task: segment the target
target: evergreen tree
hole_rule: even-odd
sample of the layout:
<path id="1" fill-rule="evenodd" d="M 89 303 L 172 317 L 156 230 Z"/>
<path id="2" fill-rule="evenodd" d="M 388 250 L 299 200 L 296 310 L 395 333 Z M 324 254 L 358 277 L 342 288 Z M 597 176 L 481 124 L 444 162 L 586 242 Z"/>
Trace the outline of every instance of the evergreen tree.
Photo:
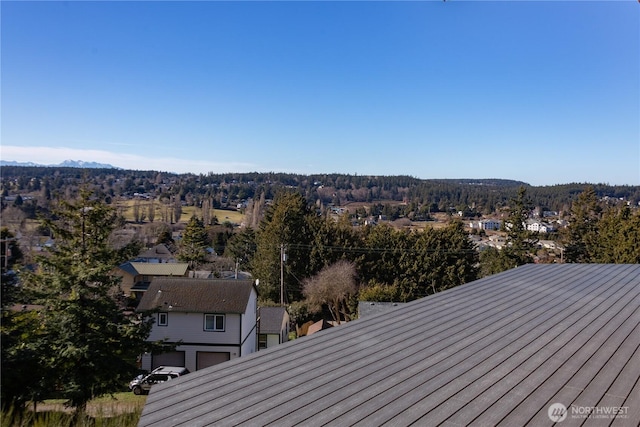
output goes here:
<path id="1" fill-rule="evenodd" d="M 207 248 L 209 245 L 209 237 L 202 221 L 193 215 L 188 222 L 184 232 L 182 240 L 179 245 L 178 258 L 180 260 L 189 263 L 190 268 L 195 269 L 200 264 L 206 261 L 207 257 Z"/>
<path id="2" fill-rule="evenodd" d="M 2 274 L 1 278 L 2 292 L 2 321 L 0 326 L 1 336 L 1 374 L 0 400 L 3 409 L 12 408 L 20 410 L 29 401 L 40 400 L 43 382 L 46 373 L 40 363 L 40 357 L 49 350 L 45 348 L 36 348 L 31 344 L 39 334 L 40 324 L 36 311 L 18 309 L 26 299 L 14 270 L 23 258 L 14 235 L 6 227 L 0 231 L 0 248 L 2 255 Z"/>
<path id="3" fill-rule="evenodd" d="M 224 253 L 225 256 L 233 260 L 237 263 L 238 268 L 244 270 L 249 269 L 256 250 L 256 239 L 255 232 L 252 228 L 248 227 L 239 232 L 234 234 L 227 242 Z"/>
<path id="4" fill-rule="evenodd" d="M 631 210 L 627 205 L 622 207 L 613 207 L 605 211 L 599 223 L 598 230 L 598 246 L 599 250 L 594 253 L 592 262 L 603 263 L 625 263 L 636 264 L 640 263 L 640 214 L 633 214 Z"/>
<path id="5" fill-rule="evenodd" d="M 353 251 L 358 246 L 357 236 L 350 222 L 349 214 L 343 214 L 336 220 L 328 216 L 310 218 L 310 224 L 313 241 L 308 259 L 310 271 L 315 272 L 340 260 L 354 260 L 355 258 Z"/>
<path id="6" fill-rule="evenodd" d="M 157 238 L 155 244 L 163 244 L 173 253 L 176 249 L 176 245 L 174 240 L 172 236 L 171 230 L 168 225 L 164 224 L 161 228 Z"/>
<path id="7" fill-rule="evenodd" d="M 478 273 L 478 254 L 461 221 L 457 220 L 442 229 L 434 230 L 436 235 L 436 241 L 430 246 L 432 250 L 432 258 L 429 267 L 423 265 L 429 272 L 429 279 L 433 292 L 439 292 L 477 279 Z M 433 250 L 434 246 L 438 250 Z"/>
<path id="8" fill-rule="evenodd" d="M 516 198 L 512 199 L 508 210 L 508 216 L 503 225 L 507 233 L 506 240 L 506 244 L 502 250 L 502 256 L 508 260 L 506 264 L 512 268 L 529 263 L 533 263 L 533 257 L 537 249 L 538 238 L 537 233 L 527 230 L 526 223 L 533 208 L 531 201 L 527 197 L 525 187 L 520 187 Z"/>
<path id="9" fill-rule="evenodd" d="M 575 263 L 584 263 L 593 262 L 598 257 L 599 247 L 598 241 L 599 237 L 598 227 L 602 214 L 602 208 L 598 202 L 594 188 L 590 185 L 583 192 L 579 194 L 577 200 L 571 205 L 571 215 L 569 219 L 569 226 L 564 230 L 565 252 L 565 256 L 566 262 Z"/>
<path id="10" fill-rule="evenodd" d="M 455 221 L 443 229 L 429 229 L 419 232 L 396 230 L 385 224 L 362 228 L 361 254 L 357 258 L 358 273 L 366 287 L 377 286 L 386 292 L 390 291 L 400 301 L 409 301 L 459 285 L 476 279 L 478 258 L 472 243 L 469 239 L 461 221 Z M 366 289 L 362 294 L 367 295 Z"/>
<path id="11" fill-rule="evenodd" d="M 373 281 L 368 284 L 368 286 L 361 288 L 358 294 L 358 300 L 361 301 L 384 302 L 395 302 L 401 300 L 400 290 L 396 286 L 383 284 Z"/>
<path id="12" fill-rule="evenodd" d="M 282 192 L 277 195 L 272 206 L 267 211 L 256 233 L 256 251 L 251 263 L 251 272 L 253 277 L 260 280 L 259 290 L 261 298 L 277 302 L 281 300 L 281 277 L 284 290 L 282 297 L 286 303 L 302 299 L 301 281 L 314 272 L 309 265 L 312 237 L 310 225 L 312 214 L 305 200 L 300 194 L 291 192 Z M 286 256 L 286 260 L 281 259 Z"/>
<path id="13" fill-rule="evenodd" d="M 109 238 L 119 220 L 113 209 L 99 202 L 91 200 L 84 190 L 77 201 L 64 201 L 44 223 L 54 234 L 55 244 L 48 253 L 37 258 L 39 268 L 35 272 L 22 274 L 24 287 L 35 295 L 33 302 L 41 306 L 36 312 L 37 327 L 26 321 L 27 330 L 22 331 L 25 340 L 22 347 L 36 357 L 40 372 L 46 372 L 41 383 L 34 382 L 33 386 L 38 388 L 31 397 L 37 398 L 55 394 L 65 399 L 67 404 L 75 408 L 77 416 L 83 414 L 87 403 L 92 398 L 120 390 L 137 370 L 136 356 L 149 349 L 145 341 L 150 331 L 151 324 L 125 314 L 118 302 L 120 278 L 111 274 L 115 267 L 138 252 L 140 246 L 132 243 L 118 249 L 110 247 Z M 21 385 L 25 385 L 25 379 L 15 378 Z"/>
<path id="14" fill-rule="evenodd" d="M 378 283 L 395 286 L 400 292 L 402 301 L 412 300 L 422 279 L 414 274 L 416 270 L 415 266 L 421 262 L 416 258 L 415 247 L 415 236 L 405 231 L 397 230 L 386 223 L 373 226 L 367 226 L 360 229 L 360 249 L 356 261 L 357 269 L 363 283 L 367 286 L 373 283 Z M 410 272 L 407 268 L 411 268 Z"/>
<path id="15" fill-rule="evenodd" d="M 508 257 L 505 252 L 494 247 L 488 247 L 480 252 L 479 257 L 480 265 L 480 269 L 479 273 L 480 277 L 484 277 L 499 273 L 510 269 L 514 267 L 513 260 Z"/>

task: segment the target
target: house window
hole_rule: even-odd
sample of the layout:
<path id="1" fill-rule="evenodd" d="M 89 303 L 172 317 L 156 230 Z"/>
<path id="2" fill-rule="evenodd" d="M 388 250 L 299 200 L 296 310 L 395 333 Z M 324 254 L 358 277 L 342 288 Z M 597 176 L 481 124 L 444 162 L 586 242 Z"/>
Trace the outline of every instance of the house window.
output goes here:
<path id="1" fill-rule="evenodd" d="M 263 349 L 267 348 L 267 334 L 259 334 L 259 338 L 258 342 L 259 346 L 259 349 Z"/>
<path id="2" fill-rule="evenodd" d="M 205 314 L 204 321 L 204 331 L 224 331 L 225 325 L 225 316 L 222 314 Z"/>
<path id="3" fill-rule="evenodd" d="M 162 313 L 158 313 L 158 323 L 157 321 L 158 326 L 168 326 L 168 313 L 166 313 L 160 312 Z"/>

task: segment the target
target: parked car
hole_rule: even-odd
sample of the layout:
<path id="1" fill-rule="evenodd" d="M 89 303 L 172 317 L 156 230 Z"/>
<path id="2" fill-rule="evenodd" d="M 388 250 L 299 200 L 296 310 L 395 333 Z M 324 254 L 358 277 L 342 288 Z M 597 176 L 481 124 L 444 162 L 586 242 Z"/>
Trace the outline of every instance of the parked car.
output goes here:
<path id="1" fill-rule="evenodd" d="M 136 395 L 147 394 L 153 385 L 164 382 L 169 380 L 186 374 L 190 372 L 187 368 L 183 367 L 164 366 L 160 366 L 147 375 L 143 374 L 139 375 L 130 382 L 129 385 L 130 390 Z"/>

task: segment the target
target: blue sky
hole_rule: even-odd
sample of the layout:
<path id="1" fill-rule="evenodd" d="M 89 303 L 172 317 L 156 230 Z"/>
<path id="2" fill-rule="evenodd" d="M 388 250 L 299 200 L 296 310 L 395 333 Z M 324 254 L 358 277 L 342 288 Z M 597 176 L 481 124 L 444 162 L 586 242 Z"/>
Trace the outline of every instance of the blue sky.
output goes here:
<path id="1" fill-rule="evenodd" d="M 393 2 L 209 1 L 183 2 L 84 2 L 1 2 L 1 159 L 51 164 L 68 159 L 108 163 L 122 168 L 201 173 L 247 172 L 344 173 L 363 175 L 409 175 L 421 178 L 497 178 L 521 180 L 537 186 L 577 182 L 640 185 L 640 4 L 636 1 L 446 1 Z"/>

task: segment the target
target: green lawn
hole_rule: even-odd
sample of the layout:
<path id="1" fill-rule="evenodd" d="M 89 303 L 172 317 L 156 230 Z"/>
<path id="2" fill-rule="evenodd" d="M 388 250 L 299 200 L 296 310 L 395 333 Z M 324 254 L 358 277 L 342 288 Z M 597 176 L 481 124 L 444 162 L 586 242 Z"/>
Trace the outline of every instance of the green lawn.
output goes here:
<path id="1" fill-rule="evenodd" d="M 219 223 L 222 224 L 227 221 L 232 223 L 239 224 L 243 222 L 245 217 L 241 212 L 233 210 L 228 210 L 214 209 L 214 213 L 217 218 Z"/>

